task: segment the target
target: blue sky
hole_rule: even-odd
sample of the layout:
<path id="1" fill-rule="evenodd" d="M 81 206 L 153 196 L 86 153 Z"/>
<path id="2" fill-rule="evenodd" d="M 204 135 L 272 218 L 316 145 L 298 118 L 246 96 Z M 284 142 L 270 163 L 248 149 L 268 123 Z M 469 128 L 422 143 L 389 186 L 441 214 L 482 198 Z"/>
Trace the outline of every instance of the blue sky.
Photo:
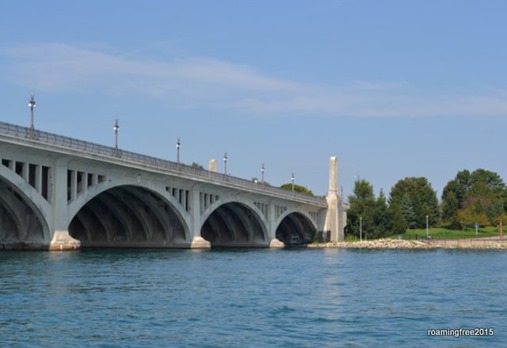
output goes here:
<path id="1" fill-rule="evenodd" d="M 37 102 L 35 126 L 40 129 L 107 145 L 114 144 L 113 120 L 120 119 L 120 148 L 176 161 L 176 138 L 182 138 L 181 159 L 186 163 L 198 162 L 206 168 L 210 158 L 216 158 L 221 172 L 223 152 L 228 151 L 228 171 L 233 175 L 248 179 L 261 176 L 260 169 L 264 162 L 266 181 L 276 186 L 289 182 L 293 171 L 296 182 L 322 195 L 327 192 L 329 156 L 339 157 L 339 180 L 345 196 L 349 195 L 357 178 L 368 180 L 377 192 L 382 188 L 387 194 L 397 181 L 408 176 L 427 177 L 440 198 L 443 186 L 461 170 L 482 168 L 494 171 L 507 180 L 505 145 L 507 125 L 507 51 L 505 42 L 507 1 L 407 0 L 224 1 L 170 0 L 118 1 L 1 1 L 0 6 L 0 121 L 24 125 L 29 123 L 28 99 L 33 91 Z"/>

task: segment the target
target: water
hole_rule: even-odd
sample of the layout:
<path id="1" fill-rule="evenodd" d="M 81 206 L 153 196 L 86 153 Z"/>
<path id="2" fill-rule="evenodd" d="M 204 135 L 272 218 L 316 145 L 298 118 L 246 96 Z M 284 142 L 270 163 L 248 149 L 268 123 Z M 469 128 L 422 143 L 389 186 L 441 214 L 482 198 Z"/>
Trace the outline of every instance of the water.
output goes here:
<path id="1" fill-rule="evenodd" d="M 453 347 L 502 346 L 506 342 L 507 292 L 507 254 L 503 251 L 430 251 L 344 250 L 145 251 L 98 251 L 54 253 L 38 252 L 0 252 L 0 346 L 17 347 L 336 347 L 361 347 L 365 346 L 408 347 L 443 346 Z M 495 335 L 488 337 L 427 337 L 427 329 L 456 329 L 461 328 L 493 328 Z"/>

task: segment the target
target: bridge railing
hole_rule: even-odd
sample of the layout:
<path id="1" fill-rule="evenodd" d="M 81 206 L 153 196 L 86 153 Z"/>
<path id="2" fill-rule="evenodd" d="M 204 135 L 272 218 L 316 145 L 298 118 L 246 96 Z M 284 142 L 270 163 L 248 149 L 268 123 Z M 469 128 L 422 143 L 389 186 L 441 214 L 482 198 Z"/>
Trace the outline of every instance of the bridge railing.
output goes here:
<path id="1" fill-rule="evenodd" d="M 212 181 L 226 186 L 235 187 L 253 191 L 269 193 L 280 197 L 318 205 L 325 206 L 325 200 L 319 197 L 314 197 L 261 183 L 257 183 L 252 181 L 187 165 L 137 153 L 97 144 L 68 137 L 38 130 L 33 130 L 26 127 L 0 122 L 0 134 L 8 135 L 24 142 L 31 143 L 40 143 L 66 150 L 72 150 L 86 154 L 92 154 L 118 161 L 134 164 L 161 171 L 180 174 L 185 174 L 194 178 L 208 181 Z"/>

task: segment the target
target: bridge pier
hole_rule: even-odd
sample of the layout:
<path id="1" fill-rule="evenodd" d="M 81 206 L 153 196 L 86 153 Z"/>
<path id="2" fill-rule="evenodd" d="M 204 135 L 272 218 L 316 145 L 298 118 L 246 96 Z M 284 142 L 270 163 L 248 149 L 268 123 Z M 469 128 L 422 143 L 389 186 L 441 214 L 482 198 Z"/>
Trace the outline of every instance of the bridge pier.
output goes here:
<path id="1" fill-rule="evenodd" d="M 81 242 L 71 237 L 67 230 L 57 230 L 59 231 L 54 231 L 52 239 L 48 247 L 49 251 L 66 251 L 79 250 L 81 247 Z"/>
<path id="2" fill-rule="evenodd" d="M 277 249 L 278 248 L 284 248 L 285 246 L 285 244 L 276 238 L 275 238 L 270 241 L 269 248 Z"/>
<path id="3" fill-rule="evenodd" d="M 194 236 L 190 245 L 190 248 L 193 249 L 210 249 L 211 247 L 211 243 L 203 238 L 199 236 Z"/>

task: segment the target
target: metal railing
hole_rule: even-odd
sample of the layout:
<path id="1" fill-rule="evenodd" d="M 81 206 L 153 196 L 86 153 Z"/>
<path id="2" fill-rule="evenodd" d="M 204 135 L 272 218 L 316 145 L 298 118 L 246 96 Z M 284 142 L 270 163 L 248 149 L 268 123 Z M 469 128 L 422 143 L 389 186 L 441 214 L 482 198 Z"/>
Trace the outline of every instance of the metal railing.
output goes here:
<path id="1" fill-rule="evenodd" d="M 119 149 L 38 130 L 32 130 L 26 127 L 0 122 L 0 134 L 10 137 L 27 144 L 42 144 L 68 153 L 70 149 L 75 153 L 79 153 L 87 155 L 96 155 L 108 161 L 112 161 L 116 163 L 131 164 L 172 174 L 189 176 L 194 179 L 200 179 L 201 181 L 212 182 L 223 186 L 243 189 L 249 191 L 262 193 L 277 197 L 320 206 L 325 208 L 327 205 L 325 199 L 295 192 L 261 183 L 257 183 L 252 181 L 191 166 Z"/>

